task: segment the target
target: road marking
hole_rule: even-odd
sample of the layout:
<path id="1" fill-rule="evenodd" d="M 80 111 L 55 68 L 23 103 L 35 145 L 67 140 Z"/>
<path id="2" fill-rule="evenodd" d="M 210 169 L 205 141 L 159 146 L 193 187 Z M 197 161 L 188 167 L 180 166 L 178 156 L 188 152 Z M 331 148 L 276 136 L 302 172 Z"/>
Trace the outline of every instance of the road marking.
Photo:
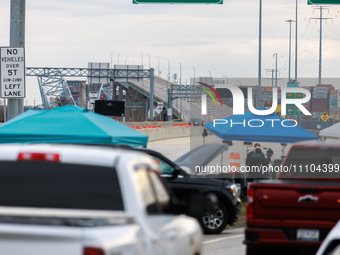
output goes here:
<path id="1" fill-rule="evenodd" d="M 243 233 L 242 235 L 240 235 L 228 237 L 221 238 L 213 240 L 203 242 L 203 244 L 206 244 L 220 241 L 230 239 L 242 237 L 244 237 Z"/>

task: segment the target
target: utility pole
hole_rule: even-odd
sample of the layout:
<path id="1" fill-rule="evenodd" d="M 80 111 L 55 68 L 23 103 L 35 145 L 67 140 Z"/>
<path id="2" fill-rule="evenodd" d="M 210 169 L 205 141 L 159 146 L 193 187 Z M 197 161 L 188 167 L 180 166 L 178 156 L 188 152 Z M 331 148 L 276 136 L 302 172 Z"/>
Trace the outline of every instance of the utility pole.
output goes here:
<path id="1" fill-rule="evenodd" d="M 274 84 L 274 75 L 275 69 L 266 69 L 267 74 L 269 72 L 271 72 L 271 78 L 272 76 L 271 81 L 271 85 L 273 88 Z"/>
<path id="2" fill-rule="evenodd" d="M 258 69 L 258 89 L 257 93 L 256 102 L 257 108 L 260 108 L 261 106 L 261 45 L 262 29 L 261 31 L 262 23 L 262 0 L 258 0 L 260 1 L 259 10 L 259 44 Z"/>
<path id="3" fill-rule="evenodd" d="M 277 53 L 273 54 L 273 57 L 276 56 L 275 73 L 275 87 L 277 87 Z"/>
<path id="4" fill-rule="evenodd" d="M 194 80 L 193 85 L 195 85 L 195 67 L 193 65 L 192 67 L 194 70 Z"/>
<path id="5" fill-rule="evenodd" d="M 151 67 L 149 71 L 150 81 L 150 120 L 153 121 L 154 121 L 154 69 L 152 68 Z"/>
<path id="6" fill-rule="evenodd" d="M 289 36 L 289 64 L 288 79 L 288 83 L 290 87 L 291 79 L 290 75 L 291 73 L 291 23 L 294 22 L 295 22 L 294 20 L 290 19 L 288 20 L 284 21 L 286 22 L 289 22 L 290 23 Z"/>
<path id="7" fill-rule="evenodd" d="M 296 27 L 295 28 L 295 87 L 297 87 L 297 59 L 297 43 L 298 27 L 298 0 L 296 0 L 296 14 L 295 21 L 296 19 L 295 23 Z"/>
<path id="8" fill-rule="evenodd" d="M 10 21 L 10 47 L 25 47 L 25 0 L 11 0 Z M 8 114 L 7 119 L 9 120 L 15 117 L 20 114 L 24 111 L 24 98 L 17 99 L 13 98 L 8 98 Z"/>
<path id="9" fill-rule="evenodd" d="M 333 19 L 331 18 L 322 18 L 322 10 L 326 9 L 329 13 L 329 9 L 322 6 L 321 6 L 313 9 L 313 13 L 315 9 L 319 9 L 320 10 L 320 14 L 319 18 L 309 18 L 312 19 L 319 20 L 320 24 L 319 35 L 319 67 L 318 80 L 318 84 L 322 84 L 321 78 L 322 62 L 322 20 Z"/>

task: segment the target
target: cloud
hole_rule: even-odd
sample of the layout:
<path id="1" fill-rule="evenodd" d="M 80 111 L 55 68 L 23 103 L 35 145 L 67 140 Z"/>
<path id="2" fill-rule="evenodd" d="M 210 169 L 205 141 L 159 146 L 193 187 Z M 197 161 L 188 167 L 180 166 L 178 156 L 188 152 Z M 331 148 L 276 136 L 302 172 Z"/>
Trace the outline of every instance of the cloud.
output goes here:
<path id="1" fill-rule="evenodd" d="M 182 64 L 183 81 L 193 76 L 193 65 L 196 71 L 196 77 L 208 75 L 209 70 L 215 78 L 225 75 L 229 77 L 256 77 L 258 70 L 259 1 L 245 0 L 224 0 L 224 5 L 133 5 L 131 0 L 101 0 L 97 1 L 53 0 L 47 1 L 29 0 L 26 6 L 26 66 L 71 67 L 86 67 L 88 62 L 108 62 L 112 60 L 114 64 L 127 62 L 129 64 L 141 62 L 141 52 L 143 52 L 144 63 L 147 68 L 150 53 L 151 67 L 158 68 L 158 55 L 160 69 L 163 74 L 167 73 L 169 59 L 171 73 L 179 73 L 179 63 Z M 273 68 L 275 61 L 272 54 L 278 53 L 278 66 L 281 70 L 280 77 L 287 76 L 288 63 L 289 25 L 285 20 L 295 18 L 295 3 L 283 0 L 263 1 L 262 34 L 262 74 L 266 76 L 265 69 Z M 299 12 L 298 21 L 298 72 L 307 76 L 317 75 L 318 49 L 318 24 L 309 21 L 309 17 L 317 17 L 318 13 L 313 13 L 313 8 L 300 1 L 298 8 Z M 324 17 L 333 17 L 333 22 L 324 25 L 323 76 L 339 76 L 335 67 L 339 66 L 340 52 L 337 46 L 340 36 L 340 24 L 338 14 L 339 6 L 333 6 Z M 9 15 L 10 1 L 0 0 L 0 45 L 7 46 L 9 42 Z M 39 98 L 36 80 L 31 77 L 28 81 L 29 90 L 27 94 L 31 103 L 34 97 Z M 292 23 L 292 58 L 294 55 L 295 23 Z"/>

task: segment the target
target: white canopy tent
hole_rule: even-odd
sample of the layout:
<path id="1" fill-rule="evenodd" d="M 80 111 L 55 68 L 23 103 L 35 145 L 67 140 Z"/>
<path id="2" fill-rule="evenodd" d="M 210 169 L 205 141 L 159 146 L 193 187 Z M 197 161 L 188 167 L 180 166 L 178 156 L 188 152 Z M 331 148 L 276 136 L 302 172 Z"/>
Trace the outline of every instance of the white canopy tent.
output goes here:
<path id="1" fill-rule="evenodd" d="M 340 123 L 336 123 L 338 124 L 335 124 L 331 126 L 320 131 L 319 135 L 322 137 L 329 137 L 336 138 L 340 138 Z"/>

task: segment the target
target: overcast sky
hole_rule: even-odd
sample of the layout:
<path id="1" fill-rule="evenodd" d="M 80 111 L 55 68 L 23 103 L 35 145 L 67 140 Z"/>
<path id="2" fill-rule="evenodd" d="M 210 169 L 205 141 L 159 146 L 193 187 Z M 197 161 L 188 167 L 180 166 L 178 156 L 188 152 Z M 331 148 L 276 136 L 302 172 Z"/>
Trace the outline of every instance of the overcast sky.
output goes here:
<path id="1" fill-rule="evenodd" d="M 104 62 L 117 64 L 118 54 L 120 64 L 140 64 L 142 54 L 145 68 L 149 67 L 149 53 L 152 67 L 158 69 L 158 60 L 156 56 L 160 56 L 160 70 L 164 79 L 168 71 L 168 58 L 170 62 L 170 72 L 180 74 L 180 64 L 182 64 L 182 81 L 184 82 L 194 75 L 193 65 L 196 71 L 196 77 L 210 76 L 209 70 L 213 77 L 257 77 L 258 69 L 259 0 L 224 0 L 224 5 L 170 5 L 166 4 L 134 5 L 131 0 L 99 0 L 95 1 L 55 0 L 43 1 L 39 0 L 26 0 L 26 67 L 87 67 L 87 62 Z M 288 78 L 288 64 L 289 24 L 284 20 L 295 19 L 295 0 L 263 0 L 262 53 L 262 74 L 264 78 L 272 75 L 265 70 L 275 68 L 274 53 L 278 53 L 278 61 L 279 77 Z M 307 0 L 298 0 L 298 77 L 318 77 L 319 22 L 309 18 L 319 16 L 319 11 L 307 5 Z M 339 77 L 340 47 L 339 48 L 340 32 L 339 6 L 335 5 L 324 11 L 323 17 L 334 18 L 323 22 L 323 77 Z M 9 46 L 10 10 L 10 0 L 0 0 L 0 46 Z M 37 104 L 41 101 L 36 78 L 27 77 L 27 104 L 32 105 L 35 97 Z M 295 23 L 292 23 L 292 78 L 294 75 L 294 57 Z"/>

